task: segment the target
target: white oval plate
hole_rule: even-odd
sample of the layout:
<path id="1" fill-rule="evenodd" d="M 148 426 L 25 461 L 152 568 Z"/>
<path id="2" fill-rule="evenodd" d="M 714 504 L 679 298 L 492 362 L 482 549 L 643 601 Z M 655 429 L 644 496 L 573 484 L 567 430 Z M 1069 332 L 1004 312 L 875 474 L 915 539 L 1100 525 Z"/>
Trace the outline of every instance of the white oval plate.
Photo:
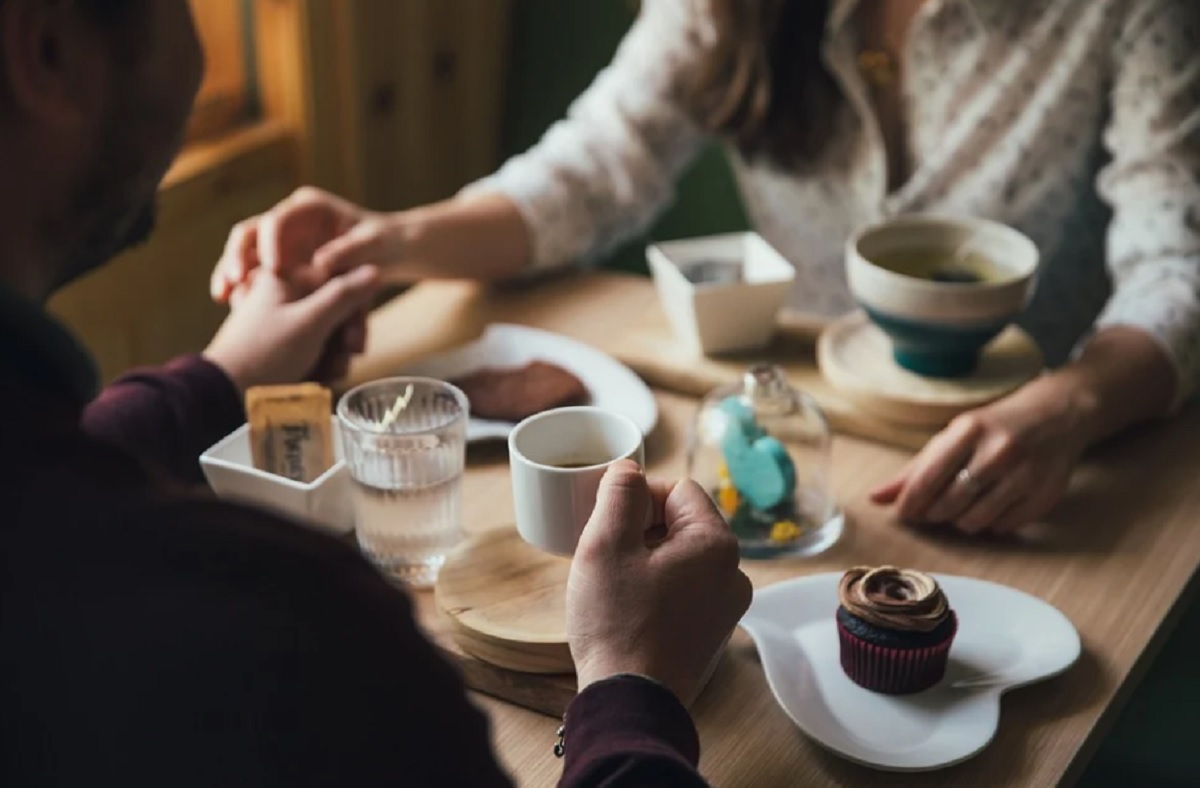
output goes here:
<path id="1" fill-rule="evenodd" d="M 626 366 L 592 347 L 564 336 L 528 327 L 510 324 L 492 324 L 480 339 L 443 354 L 427 358 L 403 368 L 398 374 L 426 376 L 444 380 L 455 378 L 486 367 L 515 367 L 537 360 L 548 362 L 566 369 L 579 378 L 589 392 L 589 404 L 620 413 L 632 419 L 648 436 L 657 424 L 658 412 L 655 396 L 642 380 Z M 505 439 L 515 425 L 507 422 L 471 418 L 468 424 L 467 440 L 471 442 L 489 439 Z"/>
<path id="2" fill-rule="evenodd" d="M 823 573 L 776 584 L 758 591 L 741 625 L 755 640 L 771 691 L 791 719 L 816 743 L 856 763 L 891 771 L 928 771 L 968 760 L 988 745 L 997 730 L 1001 695 L 1007 690 L 1054 676 L 1070 667 L 1081 653 L 1078 632 L 1062 613 L 1041 599 L 1002 585 L 965 577 L 936 575 L 958 617 L 959 629 L 952 645 L 945 679 L 931 690 L 907 696 L 890 696 L 868 691 L 853 683 L 841 669 L 835 618 L 841 573 Z"/>

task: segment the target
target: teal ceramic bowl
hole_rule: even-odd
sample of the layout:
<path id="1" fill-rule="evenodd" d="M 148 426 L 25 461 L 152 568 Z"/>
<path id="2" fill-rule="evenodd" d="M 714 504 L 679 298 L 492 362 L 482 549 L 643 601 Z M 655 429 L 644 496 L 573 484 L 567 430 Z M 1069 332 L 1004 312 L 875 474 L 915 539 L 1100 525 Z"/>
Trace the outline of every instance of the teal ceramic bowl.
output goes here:
<path id="1" fill-rule="evenodd" d="M 1038 248 L 1026 236 L 1000 223 L 968 217 L 912 215 L 864 228 L 848 241 L 846 253 L 847 276 L 851 292 L 876 326 L 889 336 L 897 365 L 922 376 L 948 378 L 968 376 L 976 368 L 981 351 L 1021 312 L 1032 293 L 1039 260 Z"/>

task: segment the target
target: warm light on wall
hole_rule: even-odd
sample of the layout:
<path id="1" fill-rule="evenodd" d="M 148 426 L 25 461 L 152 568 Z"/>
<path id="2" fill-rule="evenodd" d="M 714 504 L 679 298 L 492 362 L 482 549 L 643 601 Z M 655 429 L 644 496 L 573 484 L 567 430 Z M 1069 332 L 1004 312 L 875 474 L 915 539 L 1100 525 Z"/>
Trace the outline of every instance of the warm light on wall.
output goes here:
<path id="1" fill-rule="evenodd" d="M 197 98 L 189 131 L 189 139 L 208 138 L 227 130 L 245 119 L 249 112 L 249 97 L 246 19 L 243 0 L 189 0 L 206 59 L 206 72 Z"/>

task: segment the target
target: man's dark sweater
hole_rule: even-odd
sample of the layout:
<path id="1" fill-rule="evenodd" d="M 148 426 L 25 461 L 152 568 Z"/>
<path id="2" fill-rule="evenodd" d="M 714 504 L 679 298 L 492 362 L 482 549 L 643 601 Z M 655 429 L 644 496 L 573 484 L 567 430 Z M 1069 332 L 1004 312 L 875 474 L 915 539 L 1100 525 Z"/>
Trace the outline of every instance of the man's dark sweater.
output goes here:
<path id="1" fill-rule="evenodd" d="M 183 482 L 196 479 L 198 452 L 237 426 L 243 418 L 237 392 L 222 371 L 196 356 L 126 377 L 90 403 L 90 364 L 66 332 L 35 307 L 0 292 L 0 483 L 5 502 L 0 527 L 0 785 L 177 786 L 304 785 L 485 786 L 510 784 L 490 750 L 487 720 L 469 701 L 457 676 L 417 630 L 409 601 L 348 547 L 267 514 L 191 495 Z M 697 736 L 688 714 L 670 693 L 646 679 L 618 678 L 591 686 L 569 708 L 563 785 L 699 785 Z M 546 721 L 546 757 L 550 759 L 555 723 Z"/>

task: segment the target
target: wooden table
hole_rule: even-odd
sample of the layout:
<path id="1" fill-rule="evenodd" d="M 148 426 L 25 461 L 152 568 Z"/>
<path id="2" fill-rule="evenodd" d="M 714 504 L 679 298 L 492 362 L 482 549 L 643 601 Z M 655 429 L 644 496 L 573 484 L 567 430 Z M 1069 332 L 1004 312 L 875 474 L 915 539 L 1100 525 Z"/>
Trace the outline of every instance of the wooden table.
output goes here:
<path id="1" fill-rule="evenodd" d="M 901 466 L 905 453 L 841 436 L 834 443 L 834 486 L 851 522 L 843 541 L 818 559 L 743 563 L 758 588 L 800 574 L 843 569 L 851 565 L 891 563 L 988 579 L 1033 593 L 1061 609 L 1081 632 L 1084 650 L 1081 660 L 1063 676 L 1005 695 L 997 737 L 980 755 L 961 765 L 924 775 L 892 775 L 855 766 L 818 748 L 797 730 L 771 696 L 751 642 L 740 630 L 711 684 L 693 709 L 703 746 L 702 772 L 715 786 L 836 785 L 1047 786 L 1073 782 L 1186 602 L 1200 553 L 1200 414 L 1195 407 L 1168 423 L 1140 430 L 1099 449 L 1076 474 L 1068 499 L 1017 543 L 920 533 L 897 524 L 889 512 L 867 502 L 867 490 Z M 602 347 L 635 321 L 628 319 L 655 304 L 650 282 L 625 276 L 593 274 L 555 280 L 518 290 L 459 283 L 427 283 L 376 311 L 368 354 L 353 372 L 354 380 L 388 374 L 404 361 L 471 339 L 490 321 L 519 322 L 560 332 Z M 556 720 L 480 695 L 477 702 L 491 715 L 496 749 L 521 786 L 553 785 L 561 770 L 551 751 Z M 469 533 L 511 523 L 511 499 L 505 449 L 494 446 L 471 451 L 464 489 L 464 517 Z M 672 476 L 684 471 L 683 442 L 696 401 L 660 391 L 661 424 L 648 442 L 648 463 L 654 473 Z M 443 636 L 429 593 L 417 594 L 421 619 L 435 638 Z"/>

